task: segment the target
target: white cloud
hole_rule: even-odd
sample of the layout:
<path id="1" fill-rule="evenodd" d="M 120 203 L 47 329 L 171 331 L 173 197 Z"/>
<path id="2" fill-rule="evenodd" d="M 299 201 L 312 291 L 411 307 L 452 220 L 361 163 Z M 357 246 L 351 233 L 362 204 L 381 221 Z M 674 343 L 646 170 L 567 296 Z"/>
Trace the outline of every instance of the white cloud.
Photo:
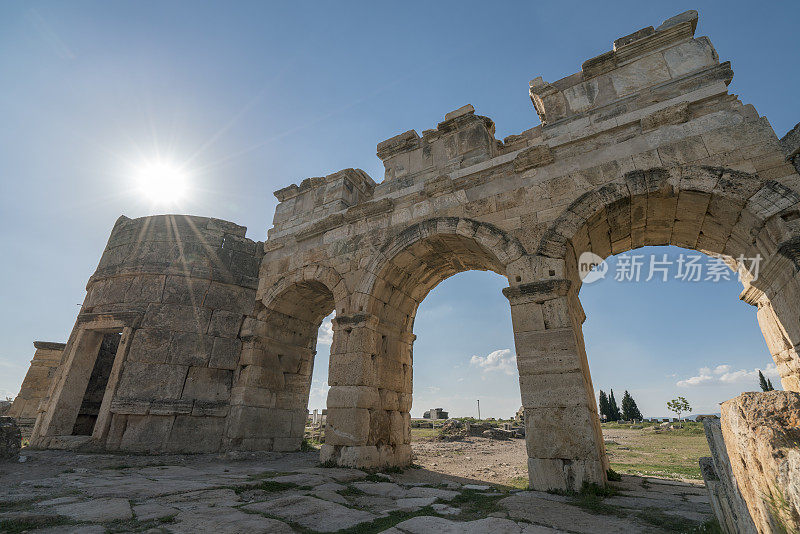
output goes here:
<path id="1" fill-rule="evenodd" d="M 318 331 L 317 345 L 324 345 L 331 346 L 333 338 L 333 333 L 331 317 L 327 317 L 323 322 Z"/>
<path id="2" fill-rule="evenodd" d="M 327 381 L 323 382 L 316 380 L 312 382 L 310 390 L 308 406 L 311 410 L 316 409 L 324 409 L 327 405 L 327 395 L 330 388 Z"/>
<path id="3" fill-rule="evenodd" d="M 744 369 L 733 371 L 731 365 L 725 364 L 721 364 L 712 369 L 709 367 L 703 367 L 698 370 L 698 374 L 687 379 L 677 381 L 677 386 L 682 387 L 690 387 L 704 385 L 749 383 L 756 387 L 758 384 L 758 375 L 759 369 L 746 370 Z M 765 368 L 761 370 L 766 378 L 778 380 L 779 376 L 775 364 L 768 364 Z"/>
<path id="4" fill-rule="evenodd" d="M 484 357 L 473 355 L 470 360 L 470 365 L 476 366 L 482 368 L 485 372 L 496 371 L 501 371 L 508 375 L 512 375 L 516 373 L 516 364 L 514 356 L 510 349 L 501 349 L 492 352 Z"/>

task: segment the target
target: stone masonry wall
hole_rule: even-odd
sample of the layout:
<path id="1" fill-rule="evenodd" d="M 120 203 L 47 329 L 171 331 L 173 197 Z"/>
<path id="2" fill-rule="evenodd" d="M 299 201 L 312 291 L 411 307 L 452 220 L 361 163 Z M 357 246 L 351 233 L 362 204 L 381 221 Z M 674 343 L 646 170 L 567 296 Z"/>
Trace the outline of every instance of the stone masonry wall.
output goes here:
<path id="1" fill-rule="evenodd" d="M 109 427 L 102 440 L 104 448 L 125 450 L 208 452 L 220 449 L 224 434 L 231 386 L 241 351 L 239 332 L 245 316 L 253 311 L 258 267 L 262 253 L 260 244 L 244 237 L 246 228 L 215 219 L 176 215 L 148 217 L 133 220 L 123 217 L 117 221 L 97 270 L 87 285 L 87 295 L 71 339 L 73 345 L 85 323 L 104 317 L 123 317 L 131 329 L 126 343 L 126 353 L 109 385 L 113 390 L 108 403 Z M 66 434 L 66 424 L 39 428 L 40 445 L 46 445 L 48 435 Z M 59 397 L 67 384 L 56 384 L 50 398 Z M 71 372 L 68 363 L 62 367 L 65 374 Z"/>
<path id="2" fill-rule="evenodd" d="M 25 440 L 30 437 L 38 412 L 39 404 L 46 395 L 53 377 L 60 362 L 65 344 L 39 341 L 34 341 L 35 352 L 29 368 L 21 386 L 20 391 L 6 415 L 15 418 Z"/>

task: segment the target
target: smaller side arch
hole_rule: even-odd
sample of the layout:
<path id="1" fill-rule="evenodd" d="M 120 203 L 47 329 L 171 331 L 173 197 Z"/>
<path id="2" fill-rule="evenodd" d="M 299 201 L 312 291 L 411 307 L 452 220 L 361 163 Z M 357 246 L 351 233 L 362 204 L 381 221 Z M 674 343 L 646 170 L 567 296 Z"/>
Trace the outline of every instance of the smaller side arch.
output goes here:
<path id="1" fill-rule="evenodd" d="M 227 436 L 231 441 L 229 448 L 244 450 L 299 450 L 303 438 L 319 328 L 324 318 L 335 310 L 341 312 L 347 305 L 348 299 L 344 281 L 335 269 L 324 265 L 311 265 L 286 274 L 260 292 L 255 312 L 242 332 L 242 347 L 231 397 L 231 411 L 228 419 Z"/>
<path id="2" fill-rule="evenodd" d="M 273 307 L 283 293 L 293 285 L 304 283 L 318 283 L 323 285 L 333 296 L 335 302 L 336 310 L 342 314 L 349 301 L 348 291 L 342 276 L 332 267 L 320 264 L 303 267 L 278 278 L 273 284 L 262 292 L 260 298 L 262 305 L 267 309 Z"/>

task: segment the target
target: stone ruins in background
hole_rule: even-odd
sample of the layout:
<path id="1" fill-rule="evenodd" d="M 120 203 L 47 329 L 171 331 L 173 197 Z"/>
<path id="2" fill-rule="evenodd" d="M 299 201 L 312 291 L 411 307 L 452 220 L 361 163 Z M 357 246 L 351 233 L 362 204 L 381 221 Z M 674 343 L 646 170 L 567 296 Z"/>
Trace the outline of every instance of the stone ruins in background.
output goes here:
<path id="1" fill-rule="evenodd" d="M 411 463 L 409 432 L 415 314 L 422 299 L 443 279 L 468 269 L 489 270 L 506 276 L 525 419 L 530 484 L 533 489 L 579 489 L 583 483 L 605 484 L 608 466 L 584 344 L 577 258 L 587 250 L 604 257 L 648 245 L 675 245 L 722 257 L 743 275 L 741 299 L 752 305 L 787 392 L 800 392 L 800 175 L 786 157 L 797 153 L 797 139 L 780 142 L 766 118 L 728 92 L 733 73 L 706 37 L 695 37 L 697 12 L 689 12 L 615 40 L 611 51 L 584 62 L 579 72 L 550 84 L 536 77 L 528 91 L 542 124 L 498 141 L 493 121 L 464 105 L 421 136 L 413 129 L 378 144 L 377 154 L 386 167 L 381 184 L 357 168 L 308 179 L 275 192 L 279 202 L 265 243 L 246 239 L 244 226 L 197 216 L 169 215 L 117 220 L 97 269 L 87 284 L 87 296 L 51 379 L 51 355 L 36 356 L 14 413 L 36 420 L 30 444 L 40 448 L 94 447 L 109 450 L 150 452 L 297 451 L 303 437 L 318 327 L 335 310 L 328 382 L 327 428 L 321 461 L 367 468 Z M 737 259 L 763 257 L 757 279 Z"/>

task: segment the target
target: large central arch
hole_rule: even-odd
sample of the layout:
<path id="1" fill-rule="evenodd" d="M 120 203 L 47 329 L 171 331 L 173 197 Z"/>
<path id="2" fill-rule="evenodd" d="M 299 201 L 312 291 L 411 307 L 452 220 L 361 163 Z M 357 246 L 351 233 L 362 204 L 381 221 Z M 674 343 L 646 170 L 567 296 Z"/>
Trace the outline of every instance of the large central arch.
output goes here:
<path id="1" fill-rule="evenodd" d="M 739 298 L 758 308 L 757 317 L 769 350 L 779 369 L 786 390 L 798 390 L 797 371 L 800 367 L 797 347 L 800 342 L 800 323 L 796 308 L 799 296 L 796 227 L 800 212 L 800 194 L 777 181 L 764 181 L 756 175 L 721 167 L 683 166 L 668 169 L 660 168 L 627 173 L 621 180 L 607 184 L 577 198 L 551 226 L 541 240 L 536 252 L 540 257 L 564 262 L 564 278 L 577 305 L 577 294 L 582 286 L 577 266 L 583 253 L 591 252 L 603 258 L 647 245 L 672 245 L 695 250 L 724 259 L 729 266 L 740 273 L 744 288 Z"/>

